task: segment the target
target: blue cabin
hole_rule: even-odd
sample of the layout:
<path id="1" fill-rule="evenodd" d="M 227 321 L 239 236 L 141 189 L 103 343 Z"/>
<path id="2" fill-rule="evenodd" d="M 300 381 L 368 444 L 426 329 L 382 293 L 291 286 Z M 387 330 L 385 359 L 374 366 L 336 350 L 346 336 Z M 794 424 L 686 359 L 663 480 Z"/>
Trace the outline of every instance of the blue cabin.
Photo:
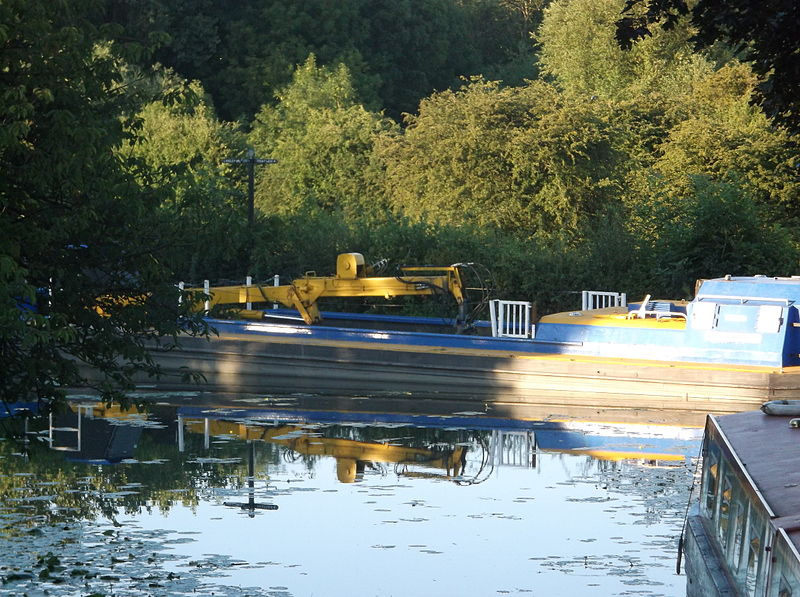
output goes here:
<path id="1" fill-rule="evenodd" d="M 690 362 L 721 363 L 779 367 L 800 366 L 800 326 L 797 306 L 800 301 L 800 277 L 780 278 L 762 276 L 742 277 L 727 277 L 703 281 L 693 301 L 650 301 L 648 296 L 642 303 L 623 307 L 555 314 L 543 317 L 536 326 L 535 341 L 549 352 L 607 357 Z"/>

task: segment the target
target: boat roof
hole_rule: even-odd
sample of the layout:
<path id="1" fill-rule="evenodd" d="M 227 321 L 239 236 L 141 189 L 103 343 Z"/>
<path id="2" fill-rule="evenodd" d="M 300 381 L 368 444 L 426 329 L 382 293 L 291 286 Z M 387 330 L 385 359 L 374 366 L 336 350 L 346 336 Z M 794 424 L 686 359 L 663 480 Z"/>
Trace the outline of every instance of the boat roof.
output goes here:
<path id="1" fill-rule="evenodd" d="M 784 277 L 771 277 L 759 275 L 755 276 L 740 277 L 728 276 L 721 278 L 704 280 L 697 293 L 697 297 L 712 296 L 716 298 L 725 297 L 740 299 L 754 299 L 758 298 L 771 299 L 785 299 L 790 302 L 800 302 L 800 276 Z"/>
<path id="2" fill-rule="evenodd" d="M 768 415 L 760 411 L 749 411 L 730 415 L 710 416 L 740 462 L 743 470 L 752 480 L 756 488 L 774 515 L 772 521 L 775 526 L 784 529 L 796 548 L 800 549 L 800 428 L 791 428 L 789 422 L 793 417 Z"/>

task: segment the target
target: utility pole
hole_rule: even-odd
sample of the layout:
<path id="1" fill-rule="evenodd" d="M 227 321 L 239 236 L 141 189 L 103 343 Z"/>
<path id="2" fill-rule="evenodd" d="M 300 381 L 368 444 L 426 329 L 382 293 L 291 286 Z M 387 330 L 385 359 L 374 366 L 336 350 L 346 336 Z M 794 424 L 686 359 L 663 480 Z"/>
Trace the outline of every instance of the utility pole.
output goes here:
<path id="1" fill-rule="evenodd" d="M 254 179 L 255 165 L 265 165 L 278 163 L 278 160 L 269 158 L 256 158 L 254 150 L 252 148 L 248 149 L 247 158 L 234 158 L 222 159 L 223 163 L 234 164 L 248 164 L 248 223 L 252 230 L 254 222 Z"/>

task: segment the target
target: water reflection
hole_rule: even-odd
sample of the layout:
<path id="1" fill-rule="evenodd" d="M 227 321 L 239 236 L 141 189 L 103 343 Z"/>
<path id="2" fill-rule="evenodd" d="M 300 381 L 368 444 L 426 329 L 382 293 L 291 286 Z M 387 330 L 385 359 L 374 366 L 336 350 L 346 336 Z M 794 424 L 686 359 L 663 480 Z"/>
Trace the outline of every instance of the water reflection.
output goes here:
<path id="1" fill-rule="evenodd" d="M 530 593 L 681 595 L 684 580 L 672 573 L 677 540 L 700 441 L 700 429 L 652 425 L 618 425 L 572 420 L 518 421 L 467 412 L 432 415 L 308 410 L 295 403 L 261 399 L 216 401 L 164 400 L 145 413 L 127 412 L 80 400 L 70 410 L 43 420 L 4 420 L 8 437 L 12 424 L 25 440 L 0 442 L 0 574 L 13 592 L 45 590 L 64 595 L 80 591 L 125 594 L 412 595 Z M 353 589 L 354 570 L 358 570 L 359 588 Z"/>

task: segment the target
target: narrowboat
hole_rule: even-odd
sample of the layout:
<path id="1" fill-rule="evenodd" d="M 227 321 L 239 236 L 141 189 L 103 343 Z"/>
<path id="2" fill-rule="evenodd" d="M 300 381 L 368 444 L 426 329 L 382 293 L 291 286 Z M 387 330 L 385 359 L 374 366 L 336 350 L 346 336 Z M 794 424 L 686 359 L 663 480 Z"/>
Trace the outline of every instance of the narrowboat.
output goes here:
<path id="1" fill-rule="evenodd" d="M 683 537 L 683 550 L 687 580 L 687 597 L 788 597 L 800 595 L 800 443 L 797 420 L 787 416 L 770 415 L 760 411 L 750 411 L 722 416 L 707 416 L 702 453 L 702 476 L 698 500 L 691 505 Z"/>
<path id="2" fill-rule="evenodd" d="M 206 284 L 208 322 L 215 332 L 211 339 L 183 338 L 180 350 L 154 352 L 165 374 L 158 380 L 140 380 L 162 389 L 186 389 L 182 374 L 188 369 L 202 374 L 208 391 L 271 392 L 360 395 L 392 395 L 471 400 L 476 406 L 499 409 L 511 417 L 521 405 L 538 404 L 723 414 L 758 408 L 764 401 L 794 398 L 800 390 L 799 277 L 730 277 L 702 281 L 692 301 L 654 300 L 649 296 L 629 305 L 620 294 L 612 305 L 547 315 L 536 321 L 529 302 L 491 300 L 491 321 L 469 321 L 463 263 L 445 267 L 406 268 L 396 277 L 373 276 L 360 254 L 340 254 L 335 276 L 309 275 L 282 286 L 252 284 L 213 288 Z M 426 295 L 446 294 L 454 298 L 460 311 L 454 321 L 431 318 L 323 312 L 318 305 L 327 297 Z M 225 317 L 213 316 L 220 304 L 229 307 Z"/>

